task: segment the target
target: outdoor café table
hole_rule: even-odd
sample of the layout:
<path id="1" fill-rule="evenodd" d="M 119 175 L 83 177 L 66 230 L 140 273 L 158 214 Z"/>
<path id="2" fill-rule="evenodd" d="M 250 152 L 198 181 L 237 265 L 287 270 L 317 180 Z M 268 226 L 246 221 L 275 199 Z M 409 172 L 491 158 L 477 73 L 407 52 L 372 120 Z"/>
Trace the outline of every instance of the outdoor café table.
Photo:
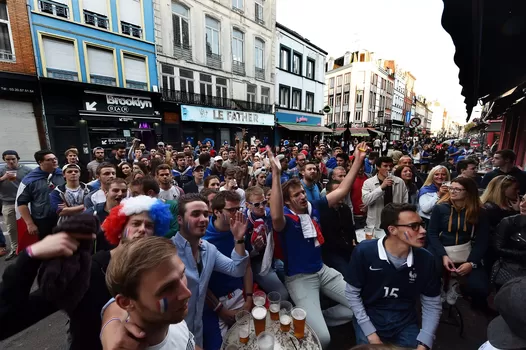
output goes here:
<path id="1" fill-rule="evenodd" d="M 276 340 L 274 350 L 321 350 L 321 345 L 317 336 L 310 326 L 306 322 L 305 327 L 304 338 L 298 340 L 294 335 L 294 331 L 292 323 L 290 331 L 285 333 L 280 330 L 280 321 L 272 321 L 270 318 L 270 313 L 267 313 L 266 326 L 266 331 L 270 332 L 274 335 Z M 257 340 L 256 338 L 253 321 L 251 321 L 251 330 L 248 343 L 244 344 L 239 342 L 239 333 L 238 328 L 235 323 L 228 331 L 224 338 L 221 350 L 231 349 L 248 350 L 258 350 Z"/>

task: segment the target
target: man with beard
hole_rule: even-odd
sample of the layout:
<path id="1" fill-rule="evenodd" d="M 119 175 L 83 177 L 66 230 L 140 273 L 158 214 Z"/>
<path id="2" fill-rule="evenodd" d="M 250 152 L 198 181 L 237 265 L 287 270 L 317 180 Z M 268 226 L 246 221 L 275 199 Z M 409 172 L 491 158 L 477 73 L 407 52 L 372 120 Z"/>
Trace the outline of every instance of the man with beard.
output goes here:
<path id="1" fill-rule="evenodd" d="M 103 148 L 101 147 L 94 147 L 93 152 L 95 159 L 88 163 L 87 167 L 89 174 L 90 181 L 95 179 L 96 177 L 96 172 L 99 165 L 104 162 L 105 153 Z"/>
<path id="2" fill-rule="evenodd" d="M 318 176 L 318 168 L 314 162 L 308 162 L 301 171 L 302 179 L 300 180 L 303 187 L 306 193 L 307 198 L 309 202 L 315 201 L 320 199 L 320 190 L 316 183 Z"/>
<path id="3" fill-rule="evenodd" d="M 157 167 L 155 171 L 156 179 L 160 187 L 160 192 L 158 198 L 165 200 L 177 200 L 184 192 L 180 187 L 173 185 L 173 178 L 171 170 L 169 165 L 165 164 L 162 164 Z"/>
<path id="4" fill-rule="evenodd" d="M 207 296 L 206 290 L 213 270 L 229 276 L 236 277 L 244 276 L 248 261 L 248 254 L 245 250 L 243 243 L 235 244 L 235 248 L 230 253 L 231 259 L 224 255 L 211 243 L 202 239 L 205 235 L 209 222 L 208 204 L 204 198 L 197 194 L 185 194 L 179 200 L 179 208 L 178 221 L 181 231 L 171 240 L 177 246 L 177 253 L 186 267 L 185 275 L 188 281 L 188 287 L 192 294 L 188 302 L 188 314 L 185 319 L 190 330 L 195 336 L 197 346 L 203 347 L 203 310 Z M 142 330 L 137 329 L 132 322 L 111 322 L 103 333 L 103 343 L 110 349 L 118 348 L 115 346 L 137 342 L 132 336 L 138 336 Z M 113 318 L 126 319 L 126 313 L 115 304 L 111 304 L 103 313 L 103 323 Z M 217 301 L 215 307 L 218 313 L 223 309 L 223 305 Z M 232 219 L 231 224 L 235 225 L 236 219 Z"/>
<path id="5" fill-rule="evenodd" d="M 181 349 L 195 349 L 195 343 L 192 334 L 183 318 L 188 314 L 188 301 L 192 294 L 188 288 L 185 273 L 185 266 L 178 256 L 176 247 L 168 240 L 157 237 L 147 237 L 140 241 L 133 241 L 123 244 L 121 249 L 116 251 L 108 267 L 106 277 L 106 283 L 109 290 L 114 297 L 117 305 L 128 312 L 128 321 L 132 322 L 145 331 L 146 335 L 143 341 L 150 349 L 162 350 Z M 102 330 L 108 324 L 111 320 L 103 325 Z"/>
<path id="6" fill-rule="evenodd" d="M 47 237 L 21 253 L 15 263 L 7 268 L 0 284 L 0 331 L 0 340 L 5 339 L 25 329 L 59 310 L 55 303 L 49 301 L 40 289 L 31 292 L 34 281 L 43 260 L 58 259 L 72 255 L 79 246 L 79 236 L 57 233 Z M 116 250 L 108 251 L 101 251 L 92 256 L 89 287 L 75 308 L 68 314 L 70 318 L 68 336 L 70 350 L 102 350 L 102 345 L 99 337 L 101 330 L 100 310 L 111 297 L 105 282 L 106 269 Z M 143 196 L 139 196 L 124 201 L 112 210 L 102 226 L 109 243 L 117 245 L 121 242 L 133 240 L 148 236 L 162 236 L 168 227 L 171 216 L 167 205 L 156 199 Z"/>
<path id="7" fill-rule="evenodd" d="M 106 198 L 106 193 L 109 189 L 109 185 L 116 176 L 116 167 L 112 164 L 108 162 L 104 162 L 99 165 L 97 169 L 96 174 L 100 182 L 101 188 L 98 190 L 92 192 L 85 197 L 84 204 L 86 209 L 88 209 L 99 203 L 105 202 Z"/>
<path id="8" fill-rule="evenodd" d="M 126 157 L 126 146 L 124 145 L 117 145 L 113 147 L 114 155 L 109 158 L 109 162 L 115 166 L 116 167 L 118 167 L 121 163 L 126 162 L 128 161 Z"/>

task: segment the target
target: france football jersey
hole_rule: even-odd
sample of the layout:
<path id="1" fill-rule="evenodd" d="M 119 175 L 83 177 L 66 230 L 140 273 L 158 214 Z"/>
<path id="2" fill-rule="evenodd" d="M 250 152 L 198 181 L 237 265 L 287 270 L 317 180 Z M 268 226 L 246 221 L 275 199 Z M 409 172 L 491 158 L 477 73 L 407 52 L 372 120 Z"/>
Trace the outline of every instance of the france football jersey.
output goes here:
<path id="1" fill-rule="evenodd" d="M 385 249 L 384 242 L 387 237 L 382 239 L 362 242 L 355 247 L 353 251 L 351 261 L 345 281 L 352 286 L 361 289 L 361 298 L 366 312 L 378 333 L 382 337 L 393 337 L 410 324 L 417 324 L 416 303 L 421 294 L 430 297 L 440 296 L 440 283 L 434 265 L 434 258 L 426 249 L 410 248 L 406 263 L 397 269 L 389 260 Z"/>

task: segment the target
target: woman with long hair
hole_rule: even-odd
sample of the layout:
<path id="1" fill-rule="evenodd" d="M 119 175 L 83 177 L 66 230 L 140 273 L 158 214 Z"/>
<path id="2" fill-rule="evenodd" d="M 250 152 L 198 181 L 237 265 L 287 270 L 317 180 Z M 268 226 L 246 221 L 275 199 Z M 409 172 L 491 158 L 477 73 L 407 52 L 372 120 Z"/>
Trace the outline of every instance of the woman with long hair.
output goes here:
<path id="1" fill-rule="evenodd" d="M 411 152 L 411 156 L 413 160 L 413 164 L 418 168 L 420 167 L 421 155 L 421 153 L 419 147 L 415 145 L 412 150 Z"/>
<path id="2" fill-rule="evenodd" d="M 394 175 L 402 179 L 404 182 L 408 190 L 409 203 L 417 205 L 418 199 L 418 188 L 414 182 L 414 178 L 413 169 L 411 166 L 404 165 L 406 166 L 400 166 L 394 171 Z"/>
<path id="3" fill-rule="evenodd" d="M 431 212 L 433 208 L 440 198 L 448 194 L 448 187 L 444 185 L 445 182 L 450 180 L 450 176 L 449 172 L 445 166 L 439 165 L 431 169 L 424 184 L 418 193 L 418 207 L 419 205 L 418 213 L 423 218 L 427 225 L 429 223 Z"/>
<path id="4" fill-rule="evenodd" d="M 472 306 L 487 312 L 488 308 L 486 299 L 489 294 L 489 279 L 482 265 L 482 261 L 486 253 L 489 242 L 489 223 L 479 198 L 476 183 L 470 178 L 459 177 L 452 180 L 447 194 L 442 197 L 433 208 L 427 232 L 429 246 L 427 247 L 437 260 L 437 266 L 440 277 L 445 270 L 446 276 L 453 272 L 462 277 L 466 276 L 468 293 L 472 297 Z M 450 279 L 448 291 L 445 297 L 450 305 L 455 304 L 459 294 L 459 285 L 457 280 Z"/>
<path id="5" fill-rule="evenodd" d="M 132 173 L 132 166 L 131 164 L 126 162 L 123 162 L 119 164 L 117 170 L 117 177 L 125 179 Z"/>

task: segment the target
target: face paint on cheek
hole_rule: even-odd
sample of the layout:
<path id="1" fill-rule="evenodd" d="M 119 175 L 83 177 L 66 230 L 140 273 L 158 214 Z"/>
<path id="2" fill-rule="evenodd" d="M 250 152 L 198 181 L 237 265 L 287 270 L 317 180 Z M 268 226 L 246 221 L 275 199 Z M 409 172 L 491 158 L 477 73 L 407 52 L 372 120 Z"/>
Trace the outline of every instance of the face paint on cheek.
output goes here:
<path id="1" fill-rule="evenodd" d="M 409 241 L 409 237 L 407 231 L 406 232 L 405 230 L 404 235 L 407 241 Z"/>
<path id="2" fill-rule="evenodd" d="M 190 226 L 189 222 L 186 222 L 186 232 L 190 233 Z"/>
<path id="3" fill-rule="evenodd" d="M 128 228 L 125 228 L 124 233 L 123 231 L 123 236 L 124 238 L 128 238 Z"/>
<path id="4" fill-rule="evenodd" d="M 165 298 L 158 300 L 158 304 L 160 313 L 166 313 L 168 309 L 168 301 L 166 297 Z"/>

